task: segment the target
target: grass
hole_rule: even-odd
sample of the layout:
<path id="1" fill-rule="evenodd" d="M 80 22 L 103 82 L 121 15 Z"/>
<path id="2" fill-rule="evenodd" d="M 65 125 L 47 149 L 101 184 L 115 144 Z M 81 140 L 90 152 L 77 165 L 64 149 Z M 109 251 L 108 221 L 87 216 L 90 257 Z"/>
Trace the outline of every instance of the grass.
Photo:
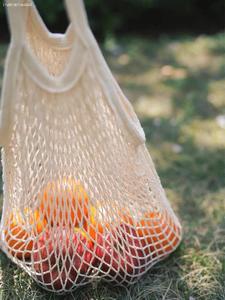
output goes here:
<path id="1" fill-rule="evenodd" d="M 222 33 L 213 36 L 185 37 L 162 37 L 157 40 L 149 40 L 138 38 L 128 38 L 117 41 L 110 39 L 104 46 L 104 52 L 113 71 L 124 91 L 132 102 L 145 130 L 149 150 L 154 160 L 160 177 L 169 199 L 183 226 L 184 234 L 182 244 L 168 259 L 156 265 L 136 284 L 128 288 L 111 287 L 101 283 L 78 290 L 71 294 L 64 296 L 58 296 L 44 291 L 26 274 L 9 261 L 4 254 L 0 252 L 0 299 L 49 299 L 60 300 L 64 299 L 89 300 L 162 300 L 182 299 L 187 300 L 225 300 L 225 95 L 225 37 Z M 6 47 L 0 47 L 1 75 L 3 69 L 2 65 Z"/>

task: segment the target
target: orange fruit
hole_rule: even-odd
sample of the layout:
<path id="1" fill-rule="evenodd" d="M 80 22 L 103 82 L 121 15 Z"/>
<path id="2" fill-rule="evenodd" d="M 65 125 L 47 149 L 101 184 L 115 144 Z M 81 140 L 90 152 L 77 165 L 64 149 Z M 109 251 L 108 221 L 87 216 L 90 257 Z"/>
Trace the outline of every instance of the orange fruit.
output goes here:
<path id="1" fill-rule="evenodd" d="M 76 227 L 74 229 L 74 233 L 77 234 L 77 233 L 81 235 L 83 237 L 87 239 L 85 240 L 89 240 L 88 234 L 87 233 L 84 229 Z"/>
<path id="2" fill-rule="evenodd" d="M 159 254 L 166 254 L 166 252 L 171 252 L 178 244 L 180 240 L 178 236 L 180 236 L 180 229 L 176 227 L 172 220 L 170 216 L 161 214 L 154 212 L 149 212 L 144 215 L 145 218 L 141 220 L 137 224 L 137 232 L 139 237 L 145 237 L 145 240 L 142 240 L 142 245 L 144 246 L 148 244 L 150 248 L 149 248 L 151 252 L 156 252 Z"/>
<path id="3" fill-rule="evenodd" d="M 98 205 L 97 208 L 91 205 L 89 213 L 89 217 L 86 223 L 85 224 L 84 228 L 87 233 L 92 240 L 97 240 L 98 233 L 99 234 L 103 234 L 104 231 L 103 222 L 98 219 L 97 209 L 100 207 Z M 108 224 L 105 224 L 105 227 L 108 227 Z"/>
<path id="4" fill-rule="evenodd" d="M 86 224 L 85 222 L 84 228 L 93 240 L 97 240 L 98 234 L 102 235 L 105 231 L 106 229 L 110 229 L 111 226 L 112 228 L 113 221 L 114 223 L 113 219 L 109 222 L 107 221 L 111 218 L 108 215 L 110 214 L 100 202 L 97 202 L 96 206 L 90 206 L 89 215 L 89 219 L 88 217 Z M 118 222 L 118 216 L 119 218 L 119 223 L 123 222 L 130 225 L 134 225 L 134 221 L 130 215 L 124 210 L 122 214 L 119 210 L 119 207 L 114 206 L 113 204 L 114 210 L 112 210 L 112 214 L 116 214 L 116 218 Z"/>
<path id="5" fill-rule="evenodd" d="M 121 218 L 123 222 L 130 225 L 135 226 L 135 222 L 133 218 L 131 216 L 127 215 L 122 215 Z"/>
<path id="6" fill-rule="evenodd" d="M 52 225 L 54 224 L 58 225 L 61 224 L 65 227 L 67 225 L 77 227 L 81 226 L 85 221 L 88 215 L 88 198 L 87 194 L 81 184 L 72 179 L 64 179 L 53 182 L 49 182 L 46 187 L 45 187 L 41 196 L 40 210 L 45 217 L 48 223 Z"/>
<path id="7" fill-rule="evenodd" d="M 7 228 L 5 231 L 5 239 L 7 243 L 10 253 L 20 259 L 25 258 L 30 258 L 31 252 L 33 248 L 33 241 L 35 236 L 41 233 L 47 224 L 45 220 L 41 218 L 38 210 L 35 210 L 34 213 L 29 209 L 25 207 L 24 213 L 28 218 L 29 225 L 27 225 L 25 220 L 22 214 L 19 210 L 11 213 L 6 223 Z"/>

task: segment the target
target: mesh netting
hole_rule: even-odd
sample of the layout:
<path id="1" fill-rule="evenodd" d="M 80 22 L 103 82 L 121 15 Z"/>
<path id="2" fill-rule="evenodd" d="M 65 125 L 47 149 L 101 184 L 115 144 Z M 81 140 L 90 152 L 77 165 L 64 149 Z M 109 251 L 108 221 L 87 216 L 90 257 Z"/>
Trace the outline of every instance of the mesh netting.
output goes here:
<path id="1" fill-rule="evenodd" d="M 42 88 L 30 77 L 25 68 L 21 66 L 15 93 L 17 101 L 14 101 L 9 142 L 2 150 L 2 155 L 4 174 L 4 203 L 1 227 L 3 249 L 12 260 L 24 269 L 37 281 L 47 289 L 62 292 L 101 278 L 119 284 L 133 283 L 156 262 L 164 258 L 178 246 L 181 238 L 181 230 L 180 225 L 167 200 L 149 154 L 144 144 L 137 145 L 132 142 L 132 136 L 128 134 L 126 127 L 109 104 L 105 91 L 96 78 L 96 68 L 90 56 L 89 61 L 79 79 L 73 87 L 62 93 L 51 93 Z M 36 36 L 31 23 L 28 34 L 30 46 L 43 65 L 47 67 L 50 73 L 59 75 L 66 64 L 69 50 L 63 52 L 53 50 Z M 122 95 L 118 92 L 118 99 L 123 102 Z M 138 123 L 135 114 L 131 114 L 134 121 Z M 56 62 L 61 62 L 49 64 L 49 60 Z"/>

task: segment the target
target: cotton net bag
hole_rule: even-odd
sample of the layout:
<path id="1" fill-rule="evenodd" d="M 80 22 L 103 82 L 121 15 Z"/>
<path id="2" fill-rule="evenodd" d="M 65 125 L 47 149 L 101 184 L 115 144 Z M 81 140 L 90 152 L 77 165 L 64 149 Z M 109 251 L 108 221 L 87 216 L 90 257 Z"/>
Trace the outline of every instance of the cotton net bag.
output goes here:
<path id="1" fill-rule="evenodd" d="M 48 31 L 32 1 L 21 1 L 20 5 L 13 5 L 14 1 L 10 0 L 7 7 L 11 38 L 6 63 L 3 85 L 1 109 L 1 129 L 0 133 L 2 149 L 4 203 L 1 224 L 1 247 L 10 259 L 22 268 L 46 289 L 62 293 L 101 278 L 119 285 L 133 283 L 156 263 L 169 255 L 179 245 L 181 238 L 181 226 L 168 202 L 151 158 L 146 148 L 144 132 L 130 103 L 123 94 L 108 68 L 89 27 L 82 0 L 67 0 L 66 5 L 71 24 L 65 34 L 53 34 Z"/>

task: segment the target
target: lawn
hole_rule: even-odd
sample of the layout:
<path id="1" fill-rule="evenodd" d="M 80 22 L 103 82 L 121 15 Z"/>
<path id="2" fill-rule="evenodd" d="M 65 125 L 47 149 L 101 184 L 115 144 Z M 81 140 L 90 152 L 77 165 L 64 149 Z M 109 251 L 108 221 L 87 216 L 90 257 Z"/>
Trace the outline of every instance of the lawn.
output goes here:
<path id="1" fill-rule="evenodd" d="M 65 296 L 58 296 L 44 291 L 26 274 L 9 261 L 4 254 L 0 252 L 0 299 L 25 300 L 37 299 L 100 300 L 171 300 L 175 299 L 194 300 L 225 300 L 225 55 L 225 37 L 222 33 L 212 36 L 203 36 L 162 37 L 158 39 L 130 38 L 117 40 L 108 39 L 104 46 L 104 54 L 113 72 L 127 96 L 133 104 L 143 126 L 146 135 L 148 148 L 154 160 L 158 172 L 169 199 L 183 226 L 183 240 L 179 248 L 166 260 L 156 265 L 136 284 L 128 288 L 122 288 L 112 287 L 101 283 L 83 288 Z M 6 46 L 0 46 L 0 74 L 2 77 Z"/>

